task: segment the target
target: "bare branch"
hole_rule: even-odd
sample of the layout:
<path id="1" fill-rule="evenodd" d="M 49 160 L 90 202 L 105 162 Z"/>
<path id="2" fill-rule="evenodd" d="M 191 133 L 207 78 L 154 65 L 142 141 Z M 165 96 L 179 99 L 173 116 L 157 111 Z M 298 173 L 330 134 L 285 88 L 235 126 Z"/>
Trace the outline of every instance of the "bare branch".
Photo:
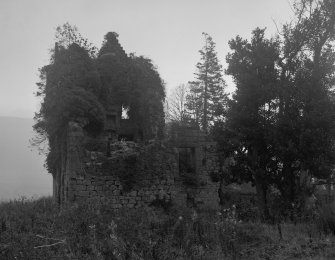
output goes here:
<path id="1" fill-rule="evenodd" d="M 66 243 L 65 240 L 64 241 L 60 241 L 55 243 L 46 245 L 36 246 L 33 248 L 36 249 L 41 248 L 54 246 L 60 244 L 65 244 Z"/>
<path id="2" fill-rule="evenodd" d="M 53 240 L 63 242 L 65 242 L 65 239 L 61 239 L 51 238 L 40 235 L 35 235 L 38 237 L 44 239 Z"/>
<path id="3" fill-rule="evenodd" d="M 279 29 L 275 20 L 273 19 L 275 18 L 271 18 L 276 28 L 277 32 L 277 34 L 283 36 L 283 32 L 282 34 Z"/>

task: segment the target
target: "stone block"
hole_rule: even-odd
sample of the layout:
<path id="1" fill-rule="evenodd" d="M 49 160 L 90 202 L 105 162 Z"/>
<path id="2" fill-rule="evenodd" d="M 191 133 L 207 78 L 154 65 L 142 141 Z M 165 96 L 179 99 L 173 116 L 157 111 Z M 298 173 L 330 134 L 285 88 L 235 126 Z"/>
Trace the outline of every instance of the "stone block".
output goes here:
<path id="1" fill-rule="evenodd" d="M 91 185 L 87 185 L 86 188 L 86 190 L 90 191 L 95 190 L 95 187 Z"/>
<path id="2" fill-rule="evenodd" d="M 90 193 L 89 191 L 80 191 L 76 194 L 78 194 L 78 196 L 87 197 L 91 194 Z"/>
<path id="3" fill-rule="evenodd" d="M 100 180 L 98 181 L 96 181 L 95 185 L 97 186 L 101 186 L 105 185 L 105 182 Z"/>
<path id="4" fill-rule="evenodd" d="M 114 207 L 114 208 L 118 209 L 122 208 L 122 205 L 118 203 L 119 204 L 115 204 Z"/>
<path id="5" fill-rule="evenodd" d="M 167 182 L 167 184 L 172 185 L 174 182 L 174 180 L 172 179 L 168 179 Z"/>
<path id="6" fill-rule="evenodd" d="M 81 182 L 85 185 L 91 185 L 91 181 L 89 180 L 84 180 Z"/>
<path id="7" fill-rule="evenodd" d="M 76 191 L 81 191 L 86 190 L 86 186 L 80 185 L 75 185 L 74 188 Z"/>
<path id="8" fill-rule="evenodd" d="M 113 191 L 113 195 L 117 195 L 116 196 L 120 195 L 120 190 L 117 189 Z"/>
<path id="9" fill-rule="evenodd" d="M 107 182 L 106 180 L 106 185 L 109 185 L 110 186 L 115 184 L 115 181 L 109 180 Z"/>
<path id="10" fill-rule="evenodd" d="M 129 194 L 130 197 L 136 197 L 137 196 L 137 192 L 135 189 L 133 192 L 132 190 Z"/>

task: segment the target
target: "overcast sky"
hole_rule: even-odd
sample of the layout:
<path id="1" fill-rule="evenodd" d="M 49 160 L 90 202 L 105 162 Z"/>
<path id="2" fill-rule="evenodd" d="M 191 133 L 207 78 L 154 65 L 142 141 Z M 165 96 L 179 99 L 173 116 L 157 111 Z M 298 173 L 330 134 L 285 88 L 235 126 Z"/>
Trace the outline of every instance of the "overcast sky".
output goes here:
<path id="1" fill-rule="evenodd" d="M 201 32 L 206 32 L 213 37 L 221 64 L 226 68 L 225 57 L 229 51 L 228 41 L 238 35 L 249 39 L 252 30 L 258 26 L 262 28 L 267 27 L 268 35 L 274 34 L 276 30 L 273 20 L 279 25 L 291 19 L 292 13 L 290 6 L 291 0 L 161 0 L 102 0 L 96 1 L 86 0 L 0 0 L 0 49 L 1 53 L 0 64 L 0 116 L 33 117 L 34 112 L 38 110 L 38 103 L 33 94 L 36 90 L 35 84 L 38 80 L 38 69 L 49 62 L 49 49 L 54 45 L 54 33 L 57 26 L 67 22 L 78 27 L 80 33 L 100 48 L 104 35 L 111 30 L 119 34 L 119 41 L 127 53 L 134 52 L 138 55 L 143 55 L 152 59 L 164 81 L 168 90 L 178 85 L 192 80 L 196 64 L 200 58 L 198 50 L 202 48 L 204 40 Z M 233 87 L 228 78 L 229 90 Z"/>

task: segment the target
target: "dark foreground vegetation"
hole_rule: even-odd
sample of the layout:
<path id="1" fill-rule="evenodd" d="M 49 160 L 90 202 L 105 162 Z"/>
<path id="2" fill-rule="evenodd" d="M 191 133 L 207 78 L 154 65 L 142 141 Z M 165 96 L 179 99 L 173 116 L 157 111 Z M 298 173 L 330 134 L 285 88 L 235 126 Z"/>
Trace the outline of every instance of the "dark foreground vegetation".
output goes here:
<path id="1" fill-rule="evenodd" d="M 335 204 L 320 206 L 314 213 L 310 220 L 298 224 L 290 223 L 277 225 L 265 224 L 256 221 L 250 222 L 246 219 L 240 221 L 238 209 L 236 213 L 233 207 L 219 212 L 196 212 L 191 209 L 180 209 L 172 205 L 166 205 L 157 203 L 156 207 L 133 210 L 123 210 L 116 212 L 109 207 L 107 201 L 101 204 L 89 203 L 66 205 L 61 208 L 50 198 L 44 198 L 34 201 L 24 199 L 0 204 L 0 259 L 147 259 L 278 259 L 335 259 Z"/>

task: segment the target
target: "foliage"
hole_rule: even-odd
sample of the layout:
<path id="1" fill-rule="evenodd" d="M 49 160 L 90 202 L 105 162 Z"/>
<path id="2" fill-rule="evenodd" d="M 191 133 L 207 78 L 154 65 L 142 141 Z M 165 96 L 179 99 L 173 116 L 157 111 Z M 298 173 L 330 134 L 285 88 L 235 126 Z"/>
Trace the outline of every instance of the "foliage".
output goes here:
<path id="1" fill-rule="evenodd" d="M 133 118 L 137 125 L 142 131 L 142 134 L 145 140 L 151 139 L 156 136 L 161 139 L 163 137 L 164 121 L 164 108 L 163 104 L 165 99 L 165 89 L 163 80 L 161 79 L 156 67 L 153 64 L 151 60 L 142 56 L 137 57 L 133 53 L 130 57 L 132 65 L 131 73 L 132 77 L 132 89 L 130 93 L 130 101 L 128 114 L 129 118 Z"/>
<path id="2" fill-rule="evenodd" d="M 97 63 L 97 67 L 101 78 L 103 90 L 102 100 L 107 110 L 112 109 L 116 105 L 127 109 L 129 118 L 138 131 L 141 137 L 146 140 L 158 135 L 162 136 L 164 124 L 164 119 L 163 104 L 165 97 L 165 93 L 164 84 L 157 70 L 150 59 L 140 56 L 138 57 L 133 54 L 127 55 L 119 43 L 117 33 L 110 32 L 105 35 L 105 39 L 98 56 Z"/>
<path id="3" fill-rule="evenodd" d="M 44 136 L 48 139 L 50 149 L 49 149 L 46 166 L 49 172 L 55 174 L 60 164 L 60 154 L 63 148 L 64 142 L 64 136 L 66 132 L 68 122 L 75 120 L 83 120 L 87 122 L 83 125 L 87 129 L 89 134 L 96 135 L 103 129 L 104 123 L 104 109 L 98 98 L 101 90 L 100 79 L 93 62 L 86 50 L 74 42 L 67 48 L 55 46 L 53 59 L 50 64 L 44 67 L 41 71 L 41 81 L 39 84 L 39 90 L 37 95 L 42 97 L 41 107 L 39 113 L 36 113 L 35 118 L 36 124 L 33 126 L 37 134 Z"/>
<path id="4" fill-rule="evenodd" d="M 265 39 L 264 30 L 260 29 L 253 30 L 253 36 L 251 42 L 244 40 L 239 37 L 229 42 L 231 49 L 235 52 L 228 54 L 227 58 L 228 66 L 227 73 L 232 75 L 237 86 L 237 90 L 233 97 L 227 116 L 226 128 L 229 130 L 231 146 L 229 147 L 234 154 L 234 158 L 236 162 L 232 167 L 231 181 L 238 181 L 242 180 L 246 181 L 259 182 L 260 190 L 266 194 L 266 188 L 270 184 L 277 169 L 273 167 L 272 158 L 274 157 L 272 139 L 275 121 L 273 117 L 276 81 L 275 63 L 278 57 L 278 43 L 274 40 L 269 40 Z"/>
<path id="5" fill-rule="evenodd" d="M 23 198 L 19 200 L 0 204 L 0 259 L 50 259 L 54 258 L 67 259 L 168 259 L 230 259 L 234 258 L 239 259 L 308 259 L 314 257 L 313 259 L 331 258 L 335 257 L 333 236 L 320 236 L 313 224 L 302 224 L 296 225 L 282 224 L 283 239 L 279 240 L 277 229 L 275 226 L 239 222 L 233 208 L 228 209 L 221 213 L 217 213 L 207 210 L 202 212 L 171 207 L 168 213 L 150 208 L 145 208 L 134 210 L 122 209 L 118 212 L 110 208 L 108 201 L 90 201 L 69 205 L 64 205 L 60 208 L 49 198 L 43 198 L 33 201 Z"/>
<path id="6" fill-rule="evenodd" d="M 61 154 L 65 152 L 67 127 L 70 121 L 76 121 L 85 131 L 87 135 L 95 137 L 103 132 L 105 120 L 105 113 L 116 109 L 118 113 L 123 108 L 129 108 L 130 119 L 141 137 L 146 140 L 163 135 L 164 119 L 163 104 L 165 96 L 164 84 L 151 60 L 133 55 L 128 57 L 117 40 L 118 34 L 111 32 L 107 33 L 99 53 L 96 56 L 96 48 L 80 35 L 77 28 L 67 23 L 56 28 L 56 42 L 49 64 L 40 69 L 40 77 L 41 81 L 37 83 L 38 89 L 37 96 L 42 98 L 40 111 L 36 113 L 34 129 L 37 135 L 32 144 L 38 147 L 43 141 L 48 141 L 49 147 L 47 154 L 46 166 L 49 172 L 55 175 L 61 168 L 62 163 Z"/>
<path id="7" fill-rule="evenodd" d="M 95 46 L 93 46 L 93 44 L 88 42 L 88 39 L 84 38 L 79 32 L 77 27 L 70 25 L 68 22 L 60 26 L 57 26 L 56 30 L 55 39 L 58 45 L 61 46 L 66 49 L 68 48 L 74 43 L 84 48 L 91 57 L 95 57 L 97 50 Z"/>
<path id="8" fill-rule="evenodd" d="M 201 56 L 201 61 L 196 64 L 197 71 L 195 74 L 196 80 L 190 83 L 190 93 L 187 95 L 186 108 L 198 125 L 201 125 L 204 131 L 207 132 L 209 126 L 210 126 L 216 121 L 221 120 L 224 113 L 226 97 L 224 91 L 225 83 L 222 76 L 222 67 L 219 62 L 215 48 L 215 44 L 211 37 L 207 33 L 203 33 L 205 40 L 205 45 L 202 50 L 199 51 Z"/>
<path id="9" fill-rule="evenodd" d="M 103 44 L 99 52 L 98 57 L 96 62 L 102 84 L 103 92 L 101 99 L 104 100 L 105 107 L 108 109 L 110 105 L 118 105 L 126 107 L 129 106 L 129 95 L 131 84 L 131 78 L 130 71 L 131 61 L 123 49 L 118 41 L 118 36 L 115 32 L 110 32 L 105 35 Z"/>
<path id="10" fill-rule="evenodd" d="M 331 234 L 335 235 L 335 205 L 334 201 L 330 203 L 320 203 L 322 204 L 318 206 L 317 211 L 317 222 L 319 227 L 321 231 L 327 233 L 333 233 Z"/>
<path id="11" fill-rule="evenodd" d="M 311 178 L 326 178 L 330 177 L 334 162 L 334 111 L 333 93 L 335 54 L 331 46 L 334 42 L 335 11 L 333 4 L 329 1 L 296 1 L 296 20 L 283 26 L 282 32 L 274 38 L 269 39 L 265 38 L 265 30 L 257 28 L 253 31 L 251 42 L 238 36 L 229 42 L 232 52 L 227 55 L 227 74 L 232 75 L 236 84 L 237 89 L 230 103 L 225 124 L 219 122 L 214 125 L 212 133 L 220 145 L 224 155 L 232 157 L 234 161 L 229 167 L 226 181 L 232 182 L 252 181 L 255 185 L 257 190 L 259 206 L 264 216 L 269 217 L 267 196 L 270 185 L 274 185 L 278 190 L 287 210 L 291 210 L 292 203 L 299 204 L 298 200 L 311 194 L 300 182 L 301 178 L 306 174 Z"/>

